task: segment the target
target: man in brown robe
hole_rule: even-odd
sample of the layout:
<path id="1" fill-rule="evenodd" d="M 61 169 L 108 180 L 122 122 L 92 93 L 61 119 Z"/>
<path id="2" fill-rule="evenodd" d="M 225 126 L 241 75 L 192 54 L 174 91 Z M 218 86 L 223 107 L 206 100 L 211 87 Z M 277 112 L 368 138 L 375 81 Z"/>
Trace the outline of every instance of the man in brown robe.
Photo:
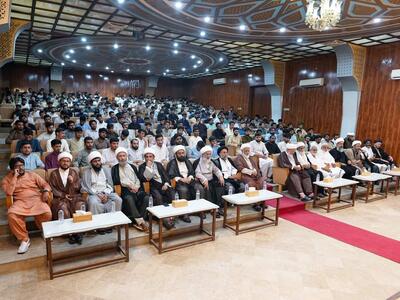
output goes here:
<path id="1" fill-rule="evenodd" d="M 58 218 L 58 212 L 62 209 L 65 219 L 72 217 L 76 210 L 81 210 L 83 204 L 86 211 L 86 203 L 83 199 L 80 193 L 80 180 L 78 172 L 75 170 L 70 168 L 72 163 L 72 155 L 68 152 L 63 152 L 58 155 L 59 168 L 53 171 L 50 175 L 49 182 L 53 192 L 53 198 L 52 207 L 53 219 Z M 76 243 L 81 244 L 83 235 L 81 234 L 75 234 L 69 236 L 69 243 L 72 244 Z"/>
<path id="2" fill-rule="evenodd" d="M 287 144 L 287 149 L 279 155 L 278 160 L 278 166 L 284 168 L 288 168 L 290 172 L 288 177 L 286 183 L 289 193 L 300 197 L 301 201 L 305 202 L 310 201 L 314 196 L 313 192 L 311 179 L 309 175 L 302 167 L 295 153 L 297 148 L 297 144 Z"/>

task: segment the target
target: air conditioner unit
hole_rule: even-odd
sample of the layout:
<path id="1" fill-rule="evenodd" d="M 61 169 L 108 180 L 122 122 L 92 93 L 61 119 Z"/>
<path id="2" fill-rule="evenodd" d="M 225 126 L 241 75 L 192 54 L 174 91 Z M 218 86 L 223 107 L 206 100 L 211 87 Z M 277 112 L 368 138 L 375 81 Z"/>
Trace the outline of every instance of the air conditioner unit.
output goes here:
<path id="1" fill-rule="evenodd" d="M 396 70 L 392 70 L 391 73 L 391 79 L 394 80 L 400 80 L 400 69 L 394 69 Z"/>
<path id="2" fill-rule="evenodd" d="M 214 85 L 221 85 L 226 84 L 226 78 L 216 78 L 218 79 L 214 79 L 213 82 Z"/>
<path id="3" fill-rule="evenodd" d="M 299 85 L 301 87 L 314 87 L 323 86 L 324 84 L 324 78 L 314 78 L 312 79 L 306 79 L 300 80 Z"/>

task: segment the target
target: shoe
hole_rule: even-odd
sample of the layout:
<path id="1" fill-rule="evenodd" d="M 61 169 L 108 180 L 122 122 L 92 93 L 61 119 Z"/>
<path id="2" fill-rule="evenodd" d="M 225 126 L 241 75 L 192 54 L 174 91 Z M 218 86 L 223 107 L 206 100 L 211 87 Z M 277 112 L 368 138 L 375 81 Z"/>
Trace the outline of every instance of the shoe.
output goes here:
<path id="1" fill-rule="evenodd" d="M 166 229 L 169 230 L 175 227 L 175 224 L 170 220 L 163 220 L 163 224 Z"/>
<path id="2" fill-rule="evenodd" d="M 202 212 L 199 214 L 199 217 L 201 217 L 199 218 L 206 219 L 206 214 Z"/>
<path id="3" fill-rule="evenodd" d="M 218 212 L 222 217 L 224 214 L 224 208 L 220 207 L 219 209 L 218 207 Z"/>
<path id="4" fill-rule="evenodd" d="M 144 232 L 147 232 L 145 233 L 149 232 L 149 226 L 147 222 L 142 222 L 140 225 L 140 226 Z"/>
<path id="5" fill-rule="evenodd" d="M 260 212 L 261 210 L 261 206 L 259 205 L 254 205 L 253 208 L 255 211 Z"/>
<path id="6" fill-rule="evenodd" d="M 189 216 L 187 215 L 185 215 L 181 217 L 182 220 L 187 223 L 191 223 L 191 220 Z"/>
<path id="7" fill-rule="evenodd" d="M 319 198 L 323 198 L 327 196 L 326 195 L 322 193 L 319 193 L 318 196 Z"/>
<path id="8" fill-rule="evenodd" d="M 301 202 L 308 202 L 312 200 L 310 197 L 306 196 L 305 196 L 299 200 L 303 201 Z"/>
<path id="9" fill-rule="evenodd" d="M 81 245 L 83 240 L 83 234 L 77 234 L 75 235 L 74 235 L 76 243 L 79 245 Z"/>
<path id="10" fill-rule="evenodd" d="M 74 235 L 70 235 L 68 239 L 68 243 L 71 244 L 71 245 L 76 243 L 76 240 Z"/>
<path id="11" fill-rule="evenodd" d="M 98 229 L 97 232 L 97 234 L 101 235 L 105 235 L 106 234 L 106 230 L 102 229 Z"/>
<path id="12" fill-rule="evenodd" d="M 105 233 L 110 234 L 108 233 L 112 233 L 113 229 L 111 228 L 107 228 L 106 230 L 105 228 Z"/>
<path id="13" fill-rule="evenodd" d="M 23 254 L 27 252 L 29 248 L 31 243 L 30 244 L 30 239 L 27 240 L 29 241 L 21 241 L 21 243 L 18 249 L 18 254 Z"/>

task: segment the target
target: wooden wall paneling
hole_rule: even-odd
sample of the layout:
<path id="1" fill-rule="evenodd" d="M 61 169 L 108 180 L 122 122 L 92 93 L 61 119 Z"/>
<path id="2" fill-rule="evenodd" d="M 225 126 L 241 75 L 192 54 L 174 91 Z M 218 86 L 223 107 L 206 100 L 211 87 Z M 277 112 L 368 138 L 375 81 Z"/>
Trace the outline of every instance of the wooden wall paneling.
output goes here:
<path id="1" fill-rule="evenodd" d="M 158 81 L 157 87 L 155 91 L 155 96 L 158 97 L 167 97 L 169 96 L 175 98 L 179 98 L 186 97 L 188 96 L 189 80 L 185 79 L 175 79 L 163 77 L 161 77 Z"/>
<path id="2" fill-rule="evenodd" d="M 390 76 L 392 69 L 400 69 L 400 42 L 390 44 L 368 47 L 367 54 L 366 65 L 364 73 L 364 84 L 360 102 L 359 115 L 356 136 L 363 140 L 367 138 L 373 139 L 380 138 L 383 140 L 385 149 L 399 162 L 400 160 L 400 123 L 399 119 L 400 115 L 400 80 L 391 80 Z"/>
<path id="3" fill-rule="evenodd" d="M 269 120 L 271 117 L 271 96 L 266 86 L 256 86 L 251 88 L 250 113 L 251 116 L 259 115 L 261 117 L 266 116 Z"/>
<path id="4" fill-rule="evenodd" d="M 285 123 L 292 123 L 296 125 L 300 122 L 304 123 L 306 127 L 313 127 L 317 132 L 333 134 L 340 132 L 342 113 L 342 92 L 341 85 L 336 75 L 336 58 L 335 54 L 327 54 L 300 60 L 290 61 L 286 63 L 285 72 L 285 79 L 283 99 L 283 118 Z M 309 88 L 299 87 L 299 81 L 302 79 L 307 79 L 311 77 L 323 77 L 325 81 L 324 86 Z M 307 74 L 302 73 L 307 70 Z M 285 111 L 286 107 L 290 111 Z"/>
<path id="5" fill-rule="evenodd" d="M 3 79 L 9 82 L 9 88 L 14 89 L 26 90 L 29 88 L 36 90 L 43 88 L 47 91 L 49 90 L 50 69 L 45 67 L 37 67 L 25 65 L 21 64 L 9 63 L 2 68 L 3 72 Z"/>

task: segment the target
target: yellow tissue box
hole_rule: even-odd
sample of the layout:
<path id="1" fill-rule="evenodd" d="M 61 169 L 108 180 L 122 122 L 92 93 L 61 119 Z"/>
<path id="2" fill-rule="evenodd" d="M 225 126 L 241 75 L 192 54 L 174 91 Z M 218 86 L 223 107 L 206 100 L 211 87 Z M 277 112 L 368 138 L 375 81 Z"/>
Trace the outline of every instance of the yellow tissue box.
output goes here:
<path id="1" fill-rule="evenodd" d="M 363 172 L 362 171 L 361 176 L 370 176 L 371 174 L 372 173 L 365 171 L 367 172 Z"/>
<path id="2" fill-rule="evenodd" d="M 329 183 L 333 182 L 333 178 L 329 177 L 328 178 L 324 178 L 323 181 L 323 182 L 328 183 Z"/>
<path id="3" fill-rule="evenodd" d="M 248 197 L 252 197 L 257 196 L 259 195 L 259 191 L 257 190 L 250 190 L 246 192 L 245 191 L 245 195 Z"/>
<path id="4" fill-rule="evenodd" d="M 73 214 L 73 223 L 88 221 L 91 221 L 92 219 L 92 213 L 90 212 L 85 212 L 84 214 L 76 213 Z"/>
<path id="5" fill-rule="evenodd" d="M 392 169 L 392 171 L 399 172 L 400 170 L 400 168 L 396 167 Z"/>
<path id="6" fill-rule="evenodd" d="M 180 199 L 178 200 L 173 200 L 172 202 L 172 206 L 175 208 L 185 207 L 188 206 L 188 201 L 184 199 Z"/>

